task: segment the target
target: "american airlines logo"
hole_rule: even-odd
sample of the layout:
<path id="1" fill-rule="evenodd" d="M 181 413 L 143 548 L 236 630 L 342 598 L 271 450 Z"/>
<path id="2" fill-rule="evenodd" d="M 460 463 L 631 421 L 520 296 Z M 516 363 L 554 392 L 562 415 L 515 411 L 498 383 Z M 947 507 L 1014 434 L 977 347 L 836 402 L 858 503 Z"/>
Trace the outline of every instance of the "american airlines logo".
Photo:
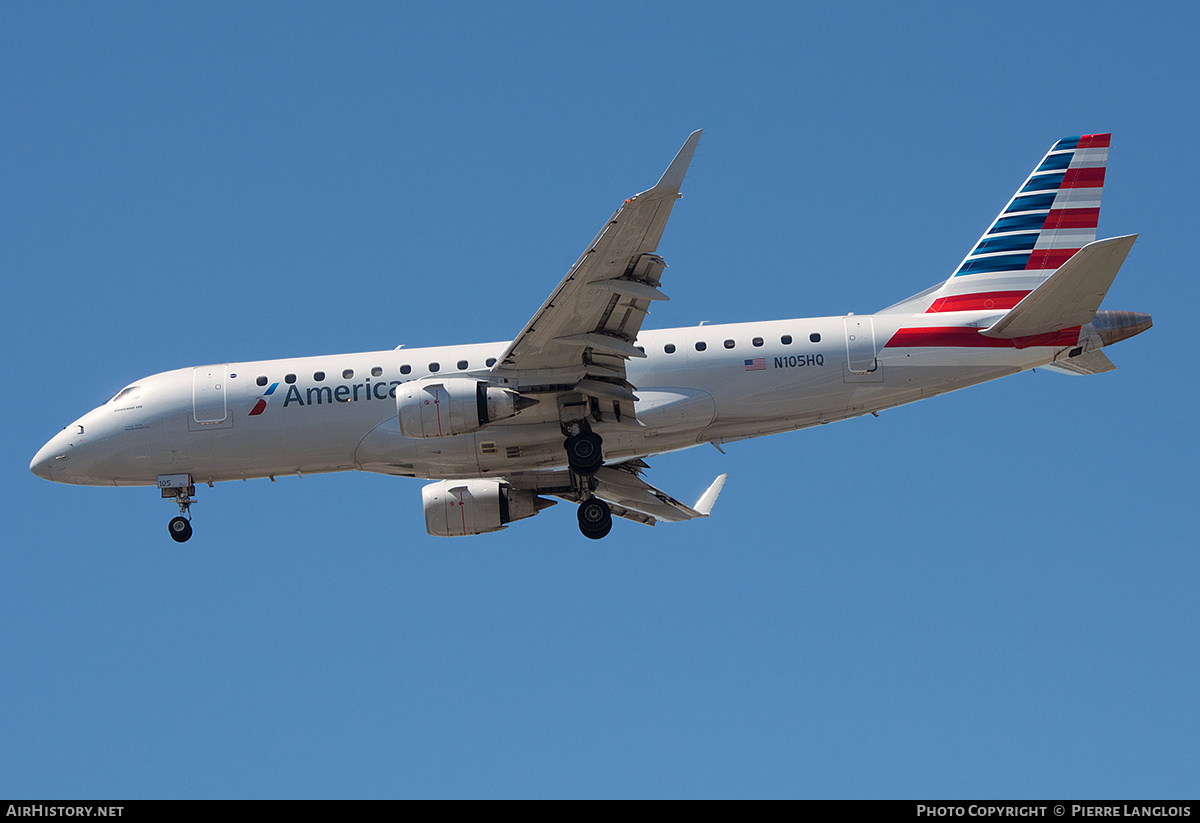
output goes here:
<path id="1" fill-rule="evenodd" d="M 261 415 L 266 408 L 267 404 L 267 400 L 274 392 L 278 386 L 278 382 L 271 384 L 268 389 L 264 392 L 263 396 L 259 398 L 254 407 L 248 416 L 254 416 Z"/>

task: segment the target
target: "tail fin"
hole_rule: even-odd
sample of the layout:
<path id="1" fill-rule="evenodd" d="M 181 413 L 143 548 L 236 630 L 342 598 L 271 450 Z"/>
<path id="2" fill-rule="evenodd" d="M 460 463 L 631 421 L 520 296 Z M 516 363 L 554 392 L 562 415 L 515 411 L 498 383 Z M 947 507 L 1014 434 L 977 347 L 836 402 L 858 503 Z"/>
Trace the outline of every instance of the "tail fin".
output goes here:
<path id="1" fill-rule="evenodd" d="M 1084 246 L 1095 240 L 1111 134 L 1096 134 L 1065 138 L 1056 142 L 945 283 L 891 308 L 930 313 L 1012 308 Z"/>

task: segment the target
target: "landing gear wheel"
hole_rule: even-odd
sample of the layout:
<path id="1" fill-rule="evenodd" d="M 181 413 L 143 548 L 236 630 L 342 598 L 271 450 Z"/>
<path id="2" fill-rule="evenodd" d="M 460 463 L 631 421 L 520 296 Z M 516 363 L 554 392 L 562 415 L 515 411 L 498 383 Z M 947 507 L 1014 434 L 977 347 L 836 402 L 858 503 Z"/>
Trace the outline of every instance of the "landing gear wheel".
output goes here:
<path id="1" fill-rule="evenodd" d="M 590 432 L 582 432 L 567 438 L 564 445 L 567 453 L 569 466 L 576 474 L 587 476 L 593 474 L 603 464 L 602 441 L 600 436 Z"/>
<path id="2" fill-rule="evenodd" d="M 584 536 L 593 539 L 601 539 L 611 531 L 612 525 L 611 509 L 606 502 L 598 498 L 592 497 L 582 502 L 579 506 L 577 514 L 580 529 Z"/>
<path id="3" fill-rule="evenodd" d="M 169 524 L 169 531 L 172 538 L 177 542 L 182 543 L 187 541 L 192 535 L 193 530 L 189 521 L 185 518 L 181 516 L 172 519 Z"/>

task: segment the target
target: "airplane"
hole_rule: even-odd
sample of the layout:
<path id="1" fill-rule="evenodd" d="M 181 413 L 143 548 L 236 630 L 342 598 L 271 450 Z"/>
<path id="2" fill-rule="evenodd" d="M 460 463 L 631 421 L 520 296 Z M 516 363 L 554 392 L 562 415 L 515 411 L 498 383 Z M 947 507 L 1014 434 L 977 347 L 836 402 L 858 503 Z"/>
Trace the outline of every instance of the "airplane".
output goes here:
<path id="1" fill-rule="evenodd" d="M 947 279 L 873 314 L 642 330 L 650 305 L 668 299 L 659 285 L 667 264 L 656 251 L 700 137 L 692 132 L 655 186 L 624 201 L 514 340 L 503 342 L 207 365 L 170 371 L 137 380 L 54 436 L 30 461 L 33 474 L 54 482 L 110 486 L 155 486 L 179 507 L 168 532 L 180 544 L 191 537 L 195 484 L 354 470 L 433 480 L 422 492 L 426 529 L 434 537 L 494 533 L 561 500 L 577 504 L 578 529 L 589 539 L 607 536 L 616 517 L 650 525 L 709 517 L 727 476 L 721 473 L 691 507 L 646 482 L 647 458 L 708 443 L 716 445 L 858 417 L 1038 367 L 1085 376 L 1116 368 L 1101 349 L 1151 328 L 1150 314 L 1099 309 L 1137 235 L 1095 240 L 1111 135 L 1084 135 L 1057 140 Z"/>

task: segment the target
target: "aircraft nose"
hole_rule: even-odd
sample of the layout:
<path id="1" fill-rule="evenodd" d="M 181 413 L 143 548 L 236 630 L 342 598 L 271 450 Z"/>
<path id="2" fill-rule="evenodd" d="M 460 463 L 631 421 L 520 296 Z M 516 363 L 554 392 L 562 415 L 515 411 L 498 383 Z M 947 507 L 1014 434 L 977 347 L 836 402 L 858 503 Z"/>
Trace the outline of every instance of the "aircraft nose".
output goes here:
<path id="1" fill-rule="evenodd" d="M 73 430 L 82 428 L 78 423 L 71 427 L 67 427 L 52 438 L 38 451 L 31 461 L 30 466 L 31 472 L 39 477 L 56 482 L 70 482 L 68 476 L 72 468 L 72 453 L 74 449 L 74 439 Z"/>
<path id="2" fill-rule="evenodd" d="M 60 443 L 56 437 L 44 445 L 31 460 L 30 467 L 31 472 L 37 476 L 47 480 L 53 480 L 52 472 L 56 465 L 64 463 L 67 459 L 65 455 L 70 448 L 67 444 Z"/>

